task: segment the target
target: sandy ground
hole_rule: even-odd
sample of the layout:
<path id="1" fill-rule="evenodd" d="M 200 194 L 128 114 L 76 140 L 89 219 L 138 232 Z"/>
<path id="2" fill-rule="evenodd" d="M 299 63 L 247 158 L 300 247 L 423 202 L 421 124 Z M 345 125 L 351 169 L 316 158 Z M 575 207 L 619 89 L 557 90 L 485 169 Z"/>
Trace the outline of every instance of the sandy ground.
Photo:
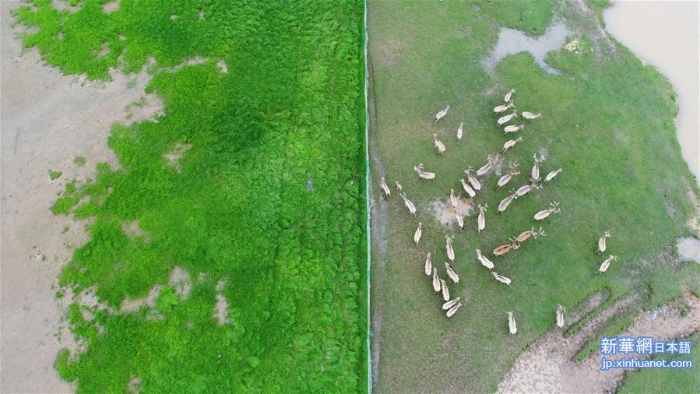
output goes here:
<path id="1" fill-rule="evenodd" d="M 149 105 L 126 110 L 127 106 L 145 96 L 143 90 L 149 78 L 144 74 L 125 76 L 114 75 L 112 81 L 105 83 L 87 83 L 83 78 L 61 75 L 58 70 L 42 64 L 36 50 L 23 51 L 12 27 L 11 9 L 19 6 L 20 2 L 2 0 L 0 4 L 0 156 L 1 160 L 0 245 L 0 392 L 72 392 L 74 387 L 59 378 L 53 366 L 58 349 L 74 346 L 63 324 L 64 307 L 55 297 L 58 276 L 62 266 L 70 259 L 72 251 L 65 245 L 79 245 L 87 240 L 83 223 L 77 223 L 64 216 L 53 216 L 49 209 L 68 181 L 93 176 L 96 163 L 106 161 L 116 164 L 116 159 L 106 144 L 110 126 L 114 122 L 134 121 L 151 116 L 163 106 L 152 96 L 146 97 Z M 63 171 L 63 175 L 52 182 L 49 177 L 49 170 Z M 74 161 L 77 156 L 86 157 L 86 165 L 78 166 Z"/>

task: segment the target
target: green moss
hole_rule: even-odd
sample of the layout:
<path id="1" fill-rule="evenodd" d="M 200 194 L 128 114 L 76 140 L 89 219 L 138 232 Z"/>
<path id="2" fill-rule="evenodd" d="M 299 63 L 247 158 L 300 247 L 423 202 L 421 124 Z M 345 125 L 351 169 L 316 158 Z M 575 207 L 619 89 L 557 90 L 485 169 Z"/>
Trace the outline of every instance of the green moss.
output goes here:
<path id="1" fill-rule="evenodd" d="M 62 173 L 63 172 L 59 171 L 50 170 L 49 173 L 50 180 L 52 180 L 52 181 L 59 178 L 62 174 Z"/>

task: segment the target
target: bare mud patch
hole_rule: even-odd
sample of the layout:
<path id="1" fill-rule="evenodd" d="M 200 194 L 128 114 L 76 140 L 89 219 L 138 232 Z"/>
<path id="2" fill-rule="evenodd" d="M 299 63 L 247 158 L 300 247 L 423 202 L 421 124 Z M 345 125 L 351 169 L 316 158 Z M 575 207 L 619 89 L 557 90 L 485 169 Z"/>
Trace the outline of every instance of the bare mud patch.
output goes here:
<path id="1" fill-rule="evenodd" d="M 102 9 L 105 14 L 109 14 L 113 12 L 118 11 L 120 7 L 120 1 L 118 0 L 114 0 L 103 4 Z"/>
<path id="2" fill-rule="evenodd" d="M 458 227 L 456 215 L 458 214 L 463 217 L 471 216 L 474 212 L 473 203 L 471 199 L 465 199 L 457 196 L 458 203 L 456 207 L 452 206 L 451 202 L 440 199 L 430 202 L 430 208 L 431 212 L 439 223 L 446 227 Z"/>
<path id="3" fill-rule="evenodd" d="M 379 59 L 380 64 L 384 67 L 389 68 L 396 64 L 398 60 L 400 53 L 406 46 L 402 41 L 391 39 L 384 43 L 379 45 L 378 50 L 379 55 Z"/>
<path id="4" fill-rule="evenodd" d="M 693 261 L 700 264 L 700 240 L 694 238 L 688 237 L 682 237 L 677 240 L 676 248 L 678 256 L 681 261 Z"/>

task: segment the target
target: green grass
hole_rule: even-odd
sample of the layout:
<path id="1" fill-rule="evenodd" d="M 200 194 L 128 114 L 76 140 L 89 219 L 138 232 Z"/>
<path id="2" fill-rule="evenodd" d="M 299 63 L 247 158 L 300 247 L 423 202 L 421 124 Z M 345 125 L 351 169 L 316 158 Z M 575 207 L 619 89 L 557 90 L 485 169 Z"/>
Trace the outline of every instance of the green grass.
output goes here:
<path id="1" fill-rule="evenodd" d="M 58 179 L 62 174 L 62 172 L 60 171 L 49 170 L 49 177 L 51 181 Z"/>
<path id="2" fill-rule="evenodd" d="M 143 392 L 358 392 L 367 387 L 365 337 L 366 316 L 365 259 L 364 146 L 362 1 L 294 3 L 278 2 L 120 1 L 119 10 L 106 15 L 100 6 L 106 1 L 80 1 L 77 13 L 55 11 L 47 0 L 37 0 L 17 9 L 18 22 L 40 30 L 24 37 L 25 46 L 36 47 L 45 59 L 65 73 L 86 73 L 89 78 L 107 79 L 109 67 L 117 66 L 128 72 L 140 70 L 151 56 L 155 61 L 148 71 L 155 75 L 146 90 L 163 99 L 165 115 L 129 126 L 114 125 L 108 142 L 120 161 L 118 169 L 99 163 L 95 179 L 82 184 L 70 182 L 51 210 L 55 213 L 93 219 L 88 227 L 92 238 L 78 249 L 60 276 L 60 284 L 79 292 L 94 287 L 101 303 L 117 309 L 124 299 L 144 297 L 155 284 L 163 286 L 153 309 L 145 307 L 131 313 L 112 313 L 72 303 L 69 322 L 73 333 L 87 344 L 84 354 L 59 353 L 56 364 L 62 378 L 76 382 L 79 392 L 122 392 L 138 377 Z M 170 272 L 177 265 L 189 273 L 193 282 L 190 297 L 181 300 L 167 284 Z M 222 293 L 229 305 L 229 324 L 217 325 L 213 315 L 218 280 L 226 281 Z M 179 171 L 170 165 L 166 156 L 182 146 L 189 146 L 178 160 Z M 206 58 L 202 64 L 169 69 L 197 56 Z M 128 235 L 124 228 L 136 221 L 143 235 Z M 216 64 L 221 59 L 229 66 L 225 75 Z M 311 176 L 314 188 L 306 188 Z"/>
<path id="3" fill-rule="evenodd" d="M 516 2 L 517 13 L 537 15 L 532 26 L 520 25 L 507 8 L 472 2 L 413 2 L 369 1 L 370 53 L 373 71 L 377 129 L 373 129 L 386 174 L 372 173 L 375 180 L 385 174 L 389 183 L 398 180 L 418 208 L 417 219 L 409 215 L 398 197 L 388 200 L 388 245 L 385 283 L 373 283 L 384 291 L 380 366 L 376 392 L 492 392 L 522 350 L 553 326 L 557 303 L 570 308 L 601 289 L 609 289 L 611 301 L 633 292 L 642 293 L 638 307 L 651 308 L 680 296 L 689 276 L 697 278 L 699 268 L 690 265 L 677 272 L 663 256 L 678 236 L 691 234 L 684 225 L 694 211 L 686 193 L 697 188 L 681 157 L 673 122 L 677 110 L 670 84 L 651 67 L 647 67 L 622 47 L 616 57 L 599 58 L 590 49 L 576 53 L 565 50 L 550 54 L 548 62 L 564 74 L 553 77 L 539 68 L 528 53 L 507 56 L 497 67 L 495 80 L 490 79 L 479 63 L 496 43 L 499 25 L 541 33 L 553 14 L 545 2 Z M 516 89 L 514 100 L 518 109 L 544 113 L 541 119 L 528 123 L 521 134 L 525 140 L 506 154 L 529 174 L 533 154 L 545 148 L 550 158 L 541 165 L 543 174 L 560 167 L 564 170 L 552 183 L 512 203 L 503 215 L 496 214 L 497 203 L 508 194 L 510 187 L 494 191 L 497 176 L 492 173 L 475 201 L 488 204 L 486 231 L 477 235 L 475 216 L 465 218 L 465 231 L 443 228 L 429 211 L 429 202 L 449 197 L 450 189 L 461 190 L 459 180 L 467 166 L 479 167 L 507 141 L 495 126 L 492 110 L 511 87 Z M 421 267 L 429 250 L 440 268 L 445 257 L 444 234 L 455 234 L 455 269 L 463 279 L 450 293 L 468 299 L 460 311 L 447 321 Z M 559 201 L 562 211 L 541 224 L 548 236 L 531 241 L 502 258 L 493 258 L 497 272 L 514 280 L 511 288 L 496 282 L 475 258 L 474 248 L 489 252 L 531 226 L 532 214 L 548 207 L 551 201 Z M 606 274 L 594 275 L 604 257 L 594 254 L 597 238 L 610 229 L 609 252 L 618 256 Z M 433 182 L 420 181 L 411 167 L 421 162 L 438 176 Z M 508 336 L 505 312 L 513 310 L 518 319 L 519 335 Z M 434 131 L 448 147 L 445 155 L 438 155 L 431 145 Z M 423 222 L 423 238 L 417 248 L 411 242 L 417 221 Z M 446 118 L 434 126 L 434 115 L 448 103 L 452 106 Z M 631 322 L 627 315 L 611 323 L 611 329 L 621 329 Z M 459 144 L 454 137 L 460 122 L 464 122 L 466 134 Z M 527 182 L 521 174 L 510 185 L 517 187 Z M 590 37 L 582 39 L 583 49 L 590 48 Z M 573 13 L 564 3 L 563 15 Z"/>

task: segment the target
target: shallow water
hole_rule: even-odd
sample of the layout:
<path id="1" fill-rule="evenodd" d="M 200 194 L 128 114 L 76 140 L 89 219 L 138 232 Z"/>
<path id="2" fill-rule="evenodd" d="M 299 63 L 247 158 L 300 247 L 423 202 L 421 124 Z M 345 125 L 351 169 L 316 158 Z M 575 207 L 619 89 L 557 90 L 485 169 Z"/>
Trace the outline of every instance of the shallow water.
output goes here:
<path id="1" fill-rule="evenodd" d="M 700 184 L 700 82 L 700 57 L 699 53 L 700 39 L 699 20 L 700 2 L 694 1 L 685 2 L 669 1 L 648 2 L 632 1 L 617 1 L 603 13 L 607 31 L 644 61 L 653 65 L 668 78 L 678 96 L 679 113 L 676 121 L 678 138 L 682 149 L 682 155 L 696 179 Z"/>
<path id="2" fill-rule="evenodd" d="M 482 60 L 482 65 L 489 73 L 493 73 L 495 66 L 504 58 L 509 55 L 521 52 L 529 52 L 534 57 L 537 64 L 550 74 L 559 75 L 560 71 L 552 67 L 543 60 L 548 52 L 559 49 L 565 44 L 567 36 L 571 34 L 567 27 L 563 22 L 559 21 L 548 28 L 543 36 L 535 38 L 526 36 L 522 31 L 506 28 L 502 28 L 499 34 L 498 40 L 496 45 L 488 57 Z"/>

